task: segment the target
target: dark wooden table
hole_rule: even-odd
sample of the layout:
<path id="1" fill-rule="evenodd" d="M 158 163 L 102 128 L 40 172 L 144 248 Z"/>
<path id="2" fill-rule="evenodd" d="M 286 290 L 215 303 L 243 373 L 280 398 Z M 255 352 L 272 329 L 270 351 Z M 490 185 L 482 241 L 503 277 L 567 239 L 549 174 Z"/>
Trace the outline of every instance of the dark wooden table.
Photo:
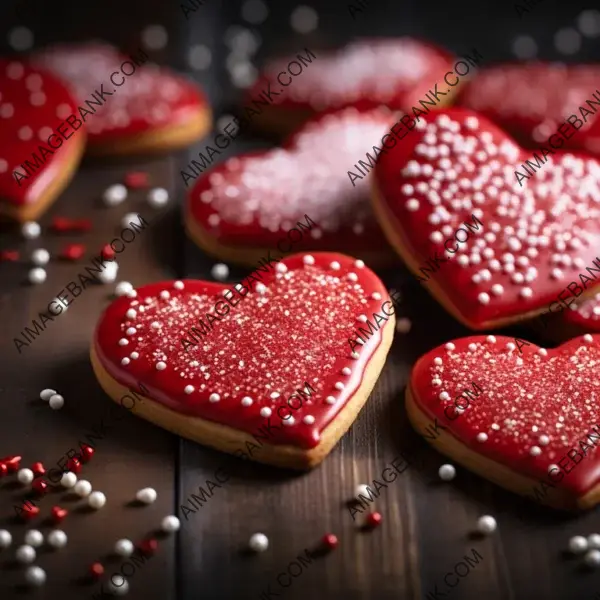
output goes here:
<path id="1" fill-rule="evenodd" d="M 72 511 L 63 526 L 70 539 L 66 548 L 55 552 L 41 551 L 36 562 L 48 572 L 47 585 L 31 592 L 22 588 L 24 569 L 11 561 L 27 527 L 16 520 L 14 506 L 23 500 L 22 490 L 5 479 L 0 482 L 0 523 L 14 534 L 11 550 L 0 552 L 0 600 L 30 596 L 41 599 L 83 599 L 100 593 L 98 585 L 85 585 L 81 580 L 91 562 L 105 559 L 118 538 L 138 539 L 154 530 L 166 514 L 177 514 L 183 520 L 180 534 L 161 539 L 158 553 L 131 574 L 129 597 L 135 599 L 213 600 L 243 598 L 416 600 L 420 598 L 590 600 L 600 591 L 600 573 L 583 571 L 579 562 L 563 555 L 570 536 L 600 531 L 597 510 L 573 518 L 532 505 L 460 468 L 453 483 L 441 483 L 436 471 L 445 460 L 409 427 L 402 399 L 412 363 L 423 351 L 468 331 L 452 320 L 402 268 L 380 273 L 386 284 L 403 292 L 400 314 L 414 323 L 408 334 L 397 334 L 382 375 L 355 424 L 321 466 L 308 474 L 297 474 L 236 459 L 176 437 L 126 413 L 117 421 L 104 418 L 111 404 L 94 378 L 87 354 L 97 316 L 110 300 L 112 285 L 89 288 L 20 355 L 12 340 L 87 263 L 51 263 L 44 285 L 26 285 L 27 263 L 0 263 L 0 455 L 22 454 L 25 466 L 39 460 L 51 467 L 104 421 L 107 430 L 83 476 L 108 497 L 107 505 L 97 513 L 77 509 L 78 503 L 65 492 L 53 492 L 39 503 L 44 517 L 56 503 Z M 44 232 L 39 240 L 24 242 L 15 228 L 0 228 L 0 249 L 17 248 L 26 256 L 37 246 L 56 252 L 65 241 L 84 241 L 92 256 L 118 229 L 122 215 L 138 211 L 153 224 L 121 254 L 119 277 L 136 285 L 178 277 L 209 277 L 213 262 L 184 237 L 179 206 L 185 192 L 179 172 L 195 153 L 191 150 L 174 155 L 119 163 L 85 163 L 61 198 L 41 221 Z M 351 21 L 344 1 L 321 8 L 322 26 L 308 37 L 291 36 L 287 21 L 292 3 L 272 6 L 272 25 L 260 31 L 266 43 L 260 53 L 333 43 L 356 35 L 418 33 L 445 43 L 458 53 L 476 47 L 493 58 L 508 58 L 509 38 L 528 29 L 544 44 L 548 33 L 573 20 L 578 7 L 557 16 L 552 2 L 542 3 L 529 23 L 516 17 L 512 6 L 440 5 L 436 9 L 413 2 L 404 7 L 374 0 L 359 23 Z M 142 2 L 113 3 L 65 8 L 55 27 L 43 27 L 44 16 L 36 13 L 40 41 L 103 36 L 130 46 L 144 23 L 162 23 L 170 34 L 169 46 L 152 57 L 185 71 L 187 47 L 201 39 L 213 50 L 213 68 L 197 78 L 208 90 L 217 116 L 227 109 L 233 97 L 223 69 L 222 35 L 228 23 L 239 23 L 239 3 L 208 9 L 192 23 L 185 20 L 178 6 Z M 385 520 L 377 530 L 364 532 L 353 521 L 346 504 L 358 483 L 368 483 L 404 451 L 417 461 L 384 490 L 374 504 Z M 139 191 L 121 206 L 107 210 L 99 200 L 102 191 L 133 168 L 150 171 L 153 184 L 167 188 L 173 199 L 165 215 L 150 208 Z M 204 505 L 186 519 L 179 508 L 221 466 L 232 476 Z M 291 568 L 290 587 L 282 588 L 276 578 L 329 531 L 337 534 L 341 546 L 331 554 Z M 91 235 L 61 237 L 48 233 L 47 225 L 53 215 L 92 218 L 95 226 Z M 479 515 L 495 515 L 499 531 L 485 539 L 471 535 Z M 137 489 L 148 485 L 158 490 L 158 501 L 147 508 L 129 505 Z M 245 550 L 249 537 L 258 530 L 268 535 L 271 547 L 263 554 L 249 555 Z M 38 396 L 47 387 L 57 389 L 67 400 L 62 411 L 52 411 Z M 255 140 L 240 140 L 227 151 L 233 154 L 265 144 Z M 471 565 L 459 568 L 453 590 L 443 580 L 468 555 Z M 107 559 L 107 572 L 118 572 L 122 560 Z M 246 272 L 232 268 L 231 282 Z M 581 55 L 591 58 L 587 45 Z"/>

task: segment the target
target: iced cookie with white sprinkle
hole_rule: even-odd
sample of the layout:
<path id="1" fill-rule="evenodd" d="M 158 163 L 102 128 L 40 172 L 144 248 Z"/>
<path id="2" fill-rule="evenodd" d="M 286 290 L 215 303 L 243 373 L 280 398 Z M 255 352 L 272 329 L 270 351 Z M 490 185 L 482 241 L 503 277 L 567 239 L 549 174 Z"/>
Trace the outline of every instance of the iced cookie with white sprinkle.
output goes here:
<path id="1" fill-rule="evenodd" d="M 73 127 L 68 120 L 76 108 L 76 102 L 64 84 L 47 72 L 20 60 L 0 59 L 0 215 L 22 222 L 35 221 L 60 194 L 70 181 L 78 165 L 85 146 L 86 137 L 84 131 Z"/>
<path id="2" fill-rule="evenodd" d="M 91 350 L 92 365 L 101 386 L 118 403 L 132 389 L 146 390 L 126 403 L 131 412 L 179 435 L 239 457 L 290 468 L 309 469 L 323 460 L 356 418 L 376 382 L 394 336 L 394 307 L 385 286 L 361 260 L 334 253 L 297 254 L 259 270 L 232 288 L 214 282 L 190 280 L 149 284 L 115 300 L 105 311 L 97 326 Z"/>
<path id="3" fill-rule="evenodd" d="M 415 430 L 438 450 L 477 474 L 505 488 L 543 504 L 567 510 L 592 508 L 600 499 L 600 472 L 597 448 L 600 444 L 600 407 L 596 395 L 600 393 L 600 383 L 596 375 L 600 359 L 600 336 L 587 334 L 575 338 L 554 349 L 545 349 L 523 340 L 498 336 L 478 336 L 459 339 L 437 347 L 420 358 L 414 366 L 406 393 L 406 404 L 409 418 Z"/>
<path id="4" fill-rule="evenodd" d="M 33 56 L 35 63 L 49 70 L 69 84 L 78 100 L 77 118 L 87 130 L 89 140 L 87 152 L 97 155 L 123 155 L 156 152 L 166 152 L 187 146 L 204 136 L 210 130 L 212 117 L 208 101 L 198 86 L 165 68 L 149 63 L 147 55 L 141 51 L 128 56 L 107 44 L 92 43 L 77 45 L 59 45 L 42 50 Z"/>
<path id="5" fill-rule="evenodd" d="M 353 107 L 359 110 L 368 110 L 384 105 L 394 110 L 410 111 L 413 106 L 420 106 L 419 102 L 452 68 L 453 63 L 451 54 L 432 44 L 407 37 L 358 40 L 334 51 L 324 52 L 305 49 L 296 54 L 270 61 L 266 64 L 254 86 L 250 89 L 240 121 L 240 127 L 244 126 L 245 121 L 265 131 L 282 135 L 294 130 L 316 114 Z M 453 94 L 449 93 L 439 101 L 442 106 L 452 100 Z"/>
<path id="6" fill-rule="evenodd" d="M 466 109 L 452 107 L 422 118 L 403 142 L 380 157 L 375 170 L 372 200 L 378 220 L 389 241 L 419 281 L 454 316 L 473 330 L 497 327 L 532 318 L 543 312 L 573 285 L 579 286 L 582 299 L 596 292 L 600 282 L 595 273 L 600 242 L 600 164 L 591 157 L 562 153 L 549 157 L 547 164 L 524 181 L 515 176 L 530 153 L 519 146 L 504 132 L 484 117 Z"/>
<path id="7" fill-rule="evenodd" d="M 346 170 L 375 145 L 381 145 L 381 139 L 397 119 L 390 110 L 378 109 L 362 113 L 354 109 L 347 109 L 312 120 L 289 139 L 282 148 L 230 158 L 202 176 L 188 194 L 185 218 L 186 228 L 191 239 L 203 249 L 226 261 L 254 265 L 270 249 L 279 257 L 291 251 L 336 251 L 349 253 L 375 265 L 397 262 L 395 254 L 387 243 L 373 214 L 370 201 L 370 175 L 351 185 Z"/>

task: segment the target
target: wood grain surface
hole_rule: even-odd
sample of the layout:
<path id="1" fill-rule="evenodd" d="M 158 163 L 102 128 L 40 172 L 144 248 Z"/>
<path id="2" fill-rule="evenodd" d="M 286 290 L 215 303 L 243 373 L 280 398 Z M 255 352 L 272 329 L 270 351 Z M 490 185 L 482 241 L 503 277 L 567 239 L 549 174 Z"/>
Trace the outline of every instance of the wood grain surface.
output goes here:
<path id="1" fill-rule="evenodd" d="M 38 503 L 45 517 L 57 503 L 71 511 L 63 525 L 70 542 L 60 551 L 40 550 L 37 562 L 49 574 L 45 587 L 30 592 L 23 587 L 24 569 L 12 560 L 27 528 L 16 520 L 14 506 L 24 498 L 20 487 L 0 479 L 0 525 L 13 533 L 13 547 L 0 553 L 0 600 L 31 597 L 47 600 L 94 598 L 101 588 L 81 582 L 91 562 L 105 559 L 118 538 L 137 540 L 153 531 L 167 513 L 183 519 L 180 534 L 160 539 L 159 551 L 130 576 L 129 599 L 170 600 L 274 599 L 297 600 L 409 600 L 445 598 L 468 600 L 592 600 L 600 591 L 600 573 L 582 569 L 580 560 L 567 557 L 564 551 L 571 535 L 600 532 L 598 510 L 574 517 L 536 506 L 459 468 L 455 481 L 443 484 L 436 471 L 446 461 L 410 428 L 402 399 L 413 362 L 429 348 L 469 332 L 444 312 L 402 267 L 379 272 L 388 286 L 402 291 L 400 314 L 413 322 L 408 334 L 397 334 L 381 377 L 354 425 L 320 467 L 304 475 L 239 460 L 176 437 L 123 411 L 118 420 L 105 418 L 112 405 L 95 380 L 88 358 L 91 333 L 115 286 L 95 285 L 88 289 L 29 346 L 18 353 L 12 340 L 87 263 L 51 262 L 46 283 L 34 287 L 25 283 L 29 265 L 24 261 L 0 264 L 0 455 L 22 454 L 25 466 L 39 460 L 51 467 L 103 422 L 105 432 L 82 476 L 107 495 L 107 505 L 97 513 L 76 508 L 81 503 L 65 492 L 53 492 Z M 120 228 L 120 219 L 127 212 L 139 212 L 152 223 L 119 257 L 119 279 L 138 284 L 179 277 L 209 278 L 214 260 L 197 249 L 183 234 L 180 207 L 185 191 L 179 171 L 203 145 L 199 144 L 188 151 L 164 157 L 116 162 L 85 162 L 69 187 L 41 222 L 44 232 L 39 240 L 24 242 L 15 227 L 0 227 L 0 250 L 18 248 L 25 258 L 37 246 L 56 252 L 65 241 L 83 241 L 91 258 Z M 372 0 L 359 22 L 350 19 L 345 2 L 314 4 L 322 18 L 318 31 L 305 37 L 290 33 L 289 15 L 296 3 L 271 3 L 270 24 L 259 29 L 264 41 L 258 58 L 283 50 L 329 45 L 361 35 L 417 33 L 439 41 L 458 53 L 476 47 L 487 57 L 507 59 L 510 38 L 527 31 L 541 38 L 573 23 L 579 7 L 565 8 L 562 3 L 540 3 L 534 15 L 519 20 L 512 5 L 394 3 Z M 167 48 L 152 53 L 153 59 L 187 72 L 207 89 L 217 117 L 229 111 L 235 95 L 224 70 L 226 27 L 241 23 L 239 1 L 227 4 L 209 0 L 194 19 L 186 20 L 177 4 L 157 2 L 98 3 L 85 6 L 58 2 L 51 19 L 38 7 L 31 14 L 37 42 L 104 37 L 126 48 L 136 46 L 143 26 L 160 22 L 170 35 Z M 108 210 L 99 202 L 102 191 L 133 168 L 149 171 L 153 185 L 167 188 L 173 200 L 164 214 L 149 207 L 142 192 L 134 192 L 125 204 Z M 373 507 L 383 515 L 383 524 L 372 532 L 361 530 L 362 514 L 354 522 L 347 504 L 357 484 L 373 482 L 391 462 L 401 465 L 402 456 L 410 456 L 411 465 L 383 489 Z M 221 467 L 232 475 L 195 513 L 184 516 L 180 508 Z M 54 215 L 92 218 L 95 229 L 84 236 L 58 236 L 46 232 Z M 213 50 L 213 67 L 200 74 L 192 72 L 186 62 L 190 47 L 201 42 Z M 305 550 L 314 548 L 325 533 L 336 533 L 340 545 L 332 554 L 305 560 Z M 487 539 L 472 535 L 479 515 L 494 515 L 499 530 Z M 130 506 L 136 490 L 148 485 L 158 490 L 158 501 L 149 507 Z M 52 411 L 38 396 L 47 386 L 58 390 L 67 400 L 62 411 Z M 246 552 L 248 537 L 259 531 L 269 536 L 269 551 L 256 556 Z M 268 145 L 265 141 L 245 139 L 228 148 L 229 155 Z M 107 558 L 107 573 L 117 573 L 123 561 Z M 237 280 L 249 271 L 232 267 L 229 281 Z M 588 45 L 579 59 L 595 57 Z M 536 336 L 515 330 L 535 342 Z"/>

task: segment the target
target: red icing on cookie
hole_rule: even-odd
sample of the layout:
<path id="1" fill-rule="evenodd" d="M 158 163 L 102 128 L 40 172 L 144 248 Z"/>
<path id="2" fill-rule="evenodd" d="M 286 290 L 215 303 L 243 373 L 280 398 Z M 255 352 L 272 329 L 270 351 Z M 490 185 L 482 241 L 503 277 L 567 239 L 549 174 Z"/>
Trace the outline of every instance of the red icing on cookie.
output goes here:
<path id="1" fill-rule="evenodd" d="M 521 315 L 544 308 L 588 266 L 592 266 L 598 252 L 600 208 L 600 167 L 594 159 L 559 152 L 520 186 L 513 173 L 531 154 L 520 148 L 503 132 L 483 117 L 465 109 L 446 109 L 425 118 L 405 141 L 381 156 L 375 172 L 381 209 L 386 216 L 388 234 L 401 243 L 404 253 L 414 260 L 413 271 L 425 280 L 422 285 L 442 292 L 454 312 L 471 328 L 480 329 L 517 319 Z M 436 253 L 440 260 L 435 271 L 418 271 Z M 598 284 L 593 280 L 586 289 Z M 456 239 L 453 233 L 462 228 Z"/>
<path id="2" fill-rule="evenodd" d="M 88 132 L 90 145 L 112 141 L 117 142 L 121 139 L 167 127 L 184 124 L 190 119 L 195 117 L 200 109 L 206 106 L 206 99 L 197 86 L 155 65 L 142 65 L 147 57 L 120 54 L 117 49 L 105 44 L 88 44 L 75 46 L 61 45 L 47 49 L 35 55 L 35 61 L 64 79 L 72 85 L 82 107 L 96 114 L 85 115 L 85 122 Z M 101 107 L 93 104 L 90 109 L 85 101 L 99 102 L 91 95 L 101 91 L 101 84 L 106 93 Z M 131 61 L 123 69 L 133 73 L 127 77 L 119 70 L 125 61 Z M 131 62 L 132 58 L 136 59 L 139 66 Z"/>
<path id="3" fill-rule="evenodd" d="M 578 300 L 573 302 L 569 301 L 569 310 L 566 310 L 561 313 L 561 320 L 568 324 L 575 325 L 591 332 L 600 332 L 600 292 L 591 297 L 583 300 Z"/>
<path id="4" fill-rule="evenodd" d="M 269 422 L 274 425 L 270 442 L 312 449 L 318 444 L 322 431 L 336 416 L 359 387 L 370 359 L 381 342 L 383 329 L 390 325 L 386 322 L 352 353 L 347 338 L 356 339 L 356 328 L 364 324 L 357 317 L 381 311 L 381 304 L 390 298 L 386 288 L 362 262 L 340 254 L 317 253 L 313 255 L 294 255 L 280 262 L 268 273 L 257 272 L 263 283 L 250 284 L 254 289 L 244 297 L 227 294 L 236 305 L 204 335 L 197 333 L 199 344 L 184 350 L 181 337 L 191 340 L 189 332 L 193 325 L 200 329 L 199 316 L 208 327 L 207 311 L 214 315 L 214 303 L 220 300 L 219 311 L 225 312 L 223 291 L 228 287 L 216 283 L 190 280 L 150 284 L 138 289 L 136 297 L 120 297 L 103 313 L 95 332 L 95 349 L 103 367 L 118 382 L 135 390 L 139 381 L 150 391 L 151 398 L 180 413 L 196 416 L 253 434 Z M 305 390 L 305 381 L 314 389 L 297 410 L 290 411 L 285 403 L 297 389 Z M 295 397 L 291 404 L 297 406 L 299 402 Z M 282 422 L 291 412 L 292 418 Z"/>
<path id="5" fill-rule="evenodd" d="M 303 242 L 308 249 L 348 251 L 354 253 L 365 251 L 391 252 L 372 212 L 370 201 L 370 176 L 357 181 L 354 188 L 346 172 L 359 160 L 367 160 L 364 153 L 372 151 L 373 145 L 381 145 L 381 138 L 396 120 L 390 111 L 382 109 L 361 113 L 352 108 L 312 120 L 286 142 L 285 148 L 231 158 L 213 169 L 198 181 L 188 195 L 189 212 L 203 229 L 221 244 L 260 247 L 274 246 L 299 221 L 305 222 L 304 215 L 308 215 L 318 226 L 311 231 L 312 238 Z"/>
<path id="6" fill-rule="evenodd" d="M 467 85 L 461 98 L 461 104 L 482 113 L 508 131 L 523 143 L 535 147 L 546 144 L 548 139 L 568 117 L 574 114 L 580 119 L 588 120 L 578 131 L 567 124 L 566 139 L 559 133 L 557 137 L 565 143 L 564 148 L 580 149 L 600 155 L 600 122 L 595 115 L 584 114 L 583 118 L 579 110 L 580 106 L 593 113 L 598 110 L 600 67 L 596 65 L 575 65 L 532 63 L 528 64 L 502 65 L 481 70 L 476 77 Z M 588 105 L 587 100 L 597 104 Z"/>
<path id="7" fill-rule="evenodd" d="M 270 81 L 272 90 L 278 92 L 279 96 L 273 95 L 273 103 L 282 108 L 320 112 L 352 106 L 360 110 L 367 110 L 383 105 L 395 109 L 408 110 L 422 98 L 453 67 L 450 54 L 430 44 L 410 38 L 371 39 L 354 42 L 334 52 L 314 52 L 314 58 L 303 51 L 295 55 L 272 61 L 266 65 L 260 77 L 249 93 L 249 98 L 258 98 Z M 291 79 L 287 87 L 279 83 L 277 77 L 282 72 L 287 73 L 290 61 L 299 61 L 298 56 L 303 56 L 302 69 L 297 77 L 281 76 L 284 83 Z M 292 69 L 299 72 L 299 67 L 293 65 Z"/>
<path id="8" fill-rule="evenodd" d="M 587 335 L 575 338 L 555 349 L 543 349 L 533 344 L 516 346 L 513 337 L 476 336 L 460 339 L 433 349 L 418 360 L 413 369 L 410 385 L 414 400 L 420 411 L 447 428 L 448 432 L 471 450 L 530 478 L 551 483 L 577 496 L 583 495 L 599 482 L 600 472 L 598 461 L 594 460 L 593 446 L 587 434 L 600 435 L 600 407 L 597 401 L 600 385 L 596 374 L 600 359 L 600 337 Z M 587 452 L 587 458 L 576 464 L 569 458 L 561 480 L 555 470 L 549 480 L 550 465 L 557 465 L 572 448 Z M 586 450 L 578 444 L 581 440 L 593 448 Z"/>
<path id="9" fill-rule="evenodd" d="M 35 203 L 61 174 L 69 154 L 63 147 L 53 149 L 48 144 L 48 138 L 75 109 L 76 105 L 66 86 L 49 73 L 18 60 L 0 59 L 0 202 L 4 201 L 17 206 Z M 64 139 L 57 134 L 63 145 L 76 143 L 74 137 L 83 135 L 67 125 L 63 130 L 70 139 Z M 39 146 L 46 148 L 44 152 L 40 151 Z M 59 144 L 54 137 L 53 145 Z M 14 170 L 20 174 L 15 177 Z"/>

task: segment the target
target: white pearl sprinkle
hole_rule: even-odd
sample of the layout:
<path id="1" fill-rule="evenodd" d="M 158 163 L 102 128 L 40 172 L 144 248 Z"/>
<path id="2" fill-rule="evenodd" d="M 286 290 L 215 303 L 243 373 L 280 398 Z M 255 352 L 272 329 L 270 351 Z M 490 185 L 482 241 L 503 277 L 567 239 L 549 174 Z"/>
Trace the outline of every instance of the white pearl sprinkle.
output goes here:
<path id="1" fill-rule="evenodd" d="M 140 215 L 137 213 L 128 213 L 123 216 L 123 217 L 121 221 L 121 226 L 124 228 L 129 228 L 131 224 L 135 223 L 139 223 L 140 219 Z"/>
<path id="2" fill-rule="evenodd" d="M 64 399 L 61 395 L 57 394 L 55 394 L 50 397 L 49 401 L 49 405 L 51 409 L 56 410 L 60 410 L 64 405 Z"/>
<path id="3" fill-rule="evenodd" d="M 350 281 L 355 282 L 358 280 L 358 276 L 353 272 L 349 272 L 347 275 L 347 277 Z"/>
<path id="4" fill-rule="evenodd" d="M 360 500 L 359 496 L 363 496 L 367 498 L 368 498 L 372 497 L 370 493 L 370 489 L 368 485 L 364 484 L 360 484 L 358 485 L 357 485 L 354 492 L 354 496 L 355 498 Z"/>
<path id="5" fill-rule="evenodd" d="M 117 284 L 115 288 L 115 294 L 118 296 L 124 296 L 128 294 L 129 292 L 133 291 L 133 287 L 132 284 L 126 281 L 122 281 Z"/>
<path id="6" fill-rule="evenodd" d="M 38 238 L 41 232 L 41 226 L 36 222 L 29 221 L 22 224 L 21 231 L 22 235 L 27 239 L 34 239 Z"/>
<path id="7" fill-rule="evenodd" d="M 262 533 L 256 533 L 251 536 L 249 543 L 249 547 L 255 552 L 265 552 L 268 548 L 269 542 L 267 536 Z"/>
<path id="8" fill-rule="evenodd" d="M 148 488 L 143 488 L 137 491 L 135 496 L 136 500 L 144 504 L 148 505 L 153 503 L 157 498 L 157 493 L 155 489 L 150 487 L 146 487 Z"/>
<path id="9" fill-rule="evenodd" d="M 451 399 L 451 397 L 449 393 L 445 391 L 442 391 L 438 396 L 441 401 L 447 401 Z"/>
<path id="10" fill-rule="evenodd" d="M 34 548 L 28 545 L 22 545 L 17 548 L 15 555 L 16 560 L 22 564 L 30 564 L 35 560 L 36 556 L 36 552 Z"/>
<path id="11" fill-rule="evenodd" d="M 115 544 L 114 549 L 114 553 L 119 556 L 125 558 L 129 557 L 134 553 L 135 547 L 132 541 L 128 539 L 119 539 Z"/>
<path id="12" fill-rule="evenodd" d="M 382 298 L 381 294 L 377 292 L 373 292 L 371 295 L 371 298 L 374 300 L 378 301 L 382 299 Z"/>
<path id="13" fill-rule="evenodd" d="M 267 418 L 271 416 L 272 412 L 272 410 L 268 407 L 264 407 L 260 409 L 260 414 L 263 418 Z"/>
<path id="14" fill-rule="evenodd" d="M 340 390 L 340 391 L 344 389 L 345 386 L 343 382 L 336 382 L 334 386 L 336 388 L 334 389 Z"/>
<path id="15" fill-rule="evenodd" d="M 0 529 L 0 549 L 4 549 L 8 547 L 9 547 L 12 542 L 12 536 L 9 531 L 8 531 L 4 529 Z"/>
<path id="16" fill-rule="evenodd" d="M 44 266 L 49 262 L 50 258 L 50 254 L 47 250 L 43 249 L 37 249 L 32 252 L 31 257 L 31 262 L 38 266 Z"/>
<path id="17" fill-rule="evenodd" d="M 169 291 L 165 290 L 162 290 L 159 295 L 161 299 L 162 299 L 166 300 L 170 298 L 170 294 Z"/>
<path id="18" fill-rule="evenodd" d="M 229 268 L 226 264 L 222 263 L 218 263 L 213 266 L 211 270 L 211 274 L 213 278 L 219 281 L 224 281 L 228 278 L 229 274 Z"/>
<path id="19" fill-rule="evenodd" d="M 104 192 L 102 197 L 103 201 L 106 206 L 115 206 L 123 202 L 127 197 L 127 189 L 124 185 L 120 184 L 115 184 L 108 187 Z M 128 224 L 125 226 L 128 227 Z"/>
<path id="20" fill-rule="evenodd" d="M 439 468 L 438 473 L 440 478 L 444 481 L 450 481 L 454 479 L 456 474 L 456 470 L 454 466 L 450 464 L 444 464 Z"/>
<path id="21" fill-rule="evenodd" d="M 166 364 L 164 361 L 160 361 L 156 363 L 156 369 L 160 371 L 165 370 L 167 365 Z"/>
<path id="22" fill-rule="evenodd" d="M 455 350 L 455 344 L 451 342 L 450 342 L 445 345 L 446 350 L 451 351 Z"/>
<path id="23" fill-rule="evenodd" d="M 521 289 L 520 294 L 523 298 L 531 298 L 533 294 L 533 290 L 532 289 L 528 287 L 525 287 Z"/>
<path id="24" fill-rule="evenodd" d="M 486 441 L 487 441 L 488 437 L 487 433 L 481 432 L 477 434 L 476 438 L 478 442 L 482 443 Z"/>
<path id="25" fill-rule="evenodd" d="M 491 289 L 492 293 L 497 296 L 499 296 L 503 294 L 504 290 L 503 286 L 500 284 L 494 284 Z"/>
<path id="26" fill-rule="evenodd" d="M 212 393 L 209 397 L 209 401 L 214 403 L 220 401 L 220 395 L 216 393 Z"/>
<path id="27" fill-rule="evenodd" d="M 58 393 L 56 392 L 58 391 L 48 388 L 43 390 L 40 393 L 40 398 L 44 401 L 49 401 L 50 397 Z"/>
<path id="28" fill-rule="evenodd" d="M 493 533 L 497 529 L 497 525 L 496 521 L 493 517 L 488 515 L 484 515 L 478 519 L 477 524 L 477 531 L 482 534 L 487 535 Z"/>
<path id="29" fill-rule="evenodd" d="M 128 327 L 126 331 L 126 335 L 131 336 L 135 335 L 137 332 L 136 328 L 134 327 Z"/>
<path id="30" fill-rule="evenodd" d="M 414 212 L 418 210 L 420 206 L 420 204 L 418 200 L 414 198 L 412 198 L 407 201 L 405 205 L 407 209 L 411 212 Z"/>
<path id="31" fill-rule="evenodd" d="M 88 497 L 88 505 L 92 508 L 97 510 L 103 507 L 106 503 L 106 496 L 102 492 L 98 491 L 93 491 Z"/>
<path id="32" fill-rule="evenodd" d="M 282 274 L 287 272 L 287 270 L 288 270 L 286 265 L 282 263 L 278 263 L 275 268 L 275 269 L 277 272 Z"/>
<path id="33" fill-rule="evenodd" d="M 32 470 L 27 468 L 23 468 L 18 471 L 17 475 L 17 479 L 21 484 L 26 485 L 30 484 L 34 478 L 34 474 Z"/>
<path id="34" fill-rule="evenodd" d="M 126 578 L 119 574 L 113 574 L 110 578 L 106 583 L 107 591 L 108 589 L 109 594 L 117 596 L 122 596 L 127 594 L 129 590 L 129 583 Z M 121 583 L 115 583 L 115 580 Z"/>
<path id="35" fill-rule="evenodd" d="M 46 270 L 40 267 L 35 267 L 29 271 L 28 275 L 28 279 L 31 284 L 40 284 L 46 281 L 47 275 Z"/>
<path id="36" fill-rule="evenodd" d="M 243 398 L 242 398 L 241 402 L 242 406 L 248 407 L 252 405 L 253 403 L 253 399 L 247 396 Z"/>
<path id="37" fill-rule="evenodd" d="M 550 440 L 548 435 L 541 435 L 538 440 L 540 445 L 544 446 L 548 445 Z"/>
<path id="38" fill-rule="evenodd" d="M 116 280 L 119 267 L 117 262 L 112 262 L 104 265 L 104 270 L 98 274 L 98 278 L 101 282 L 105 284 L 112 283 Z"/>
<path id="39" fill-rule="evenodd" d="M 45 583 L 46 579 L 46 572 L 39 566 L 34 565 L 27 568 L 25 574 L 25 579 L 27 584 L 34 587 L 40 587 Z"/>
<path id="40" fill-rule="evenodd" d="M 308 425 L 310 425 L 314 424 L 315 421 L 315 417 L 311 415 L 307 415 L 303 418 L 303 422 Z"/>
<path id="41" fill-rule="evenodd" d="M 330 268 L 333 270 L 339 270 L 341 267 L 340 263 L 336 261 L 334 261 L 330 263 Z"/>
<path id="42" fill-rule="evenodd" d="M 180 521 L 177 517 L 173 515 L 169 515 L 164 518 L 161 523 L 161 528 L 164 532 L 169 533 L 174 533 L 180 529 Z"/>
<path id="43" fill-rule="evenodd" d="M 574 554 L 582 554 L 588 550 L 588 543 L 585 537 L 581 536 L 574 536 L 569 539 L 568 546 L 569 551 Z"/>
<path id="44" fill-rule="evenodd" d="M 352 371 L 351 370 L 349 367 L 344 367 L 342 370 L 342 374 L 348 376 L 350 375 Z"/>
<path id="45" fill-rule="evenodd" d="M 68 539 L 66 534 L 63 530 L 56 529 L 49 532 L 46 539 L 47 543 L 52 547 L 56 549 L 63 548 L 67 543 Z"/>
<path id="46" fill-rule="evenodd" d="M 490 300 L 490 296 L 487 293 L 483 292 L 478 295 L 478 299 L 481 304 L 488 304 Z"/>
<path id="47" fill-rule="evenodd" d="M 313 256 L 311 255 L 305 255 L 303 258 L 303 263 L 306 265 L 313 265 L 315 264 L 315 260 Z"/>
<path id="48" fill-rule="evenodd" d="M 491 335 L 488 335 L 486 339 L 487 342 L 490 343 L 494 344 L 497 341 L 495 336 Z"/>
<path id="49" fill-rule="evenodd" d="M 596 568 L 600 566 L 600 550 L 596 549 L 591 549 L 586 553 L 584 557 L 584 561 L 585 565 L 591 568 Z"/>
<path id="50" fill-rule="evenodd" d="M 282 421 L 283 425 L 290 426 L 291 426 L 295 424 L 295 418 L 292 416 L 287 417 L 289 418 L 282 419 Z"/>
<path id="51" fill-rule="evenodd" d="M 65 472 L 62 476 L 60 482 L 61 486 L 67 489 L 71 489 L 76 485 L 77 481 L 77 475 L 72 472 Z"/>
<path id="52" fill-rule="evenodd" d="M 92 486 L 90 482 L 86 480 L 78 480 L 73 489 L 74 493 L 81 498 L 85 498 L 89 496 L 92 491 Z"/>
<path id="53" fill-rule="evenodd" d="M 335 404 L 336 400 L 337 399 L 333 396 L 327 396 L 325 400 L 328 404 L 332 405 Z"/>
<path id="54" fill-rule="evenodd" d="M 151 207 L 155 208 L 159 208 L 166 205 L 169 200 L 169 195 L 166 189 L 162 188 L 152 188 L 148 193 L 147 200 Z"/>
<path id="55" fill-rule="evenodd" d="M 530 449 L 530 455 L 536 457 L 534 456 L 539 456 L 541 453 L 541 448 L 540 448 L 537 446 L 532 446 Z"/>
<path id="56" fill-rule="evenodd" d="M 31 546 L 35 548 L 40 547 L 44 541 L 44 537 L 42 533 L 38 530 L 33 529 L 28 531 L 27 531 L 24 538 L 25 544 Z"/>
<path id="57" fill-rule="evenodd" d="M 587 343 L 592 343 L 593 341 L 593 336 L 590 334 L 586 334 L 583 336 L 583 340 Z"/>
<path id="58" fill-rule="evenodd" d="M 175 281 L 173 285 L 175 289 L 179 290 L 183 290 L 185 286 L 183 282 L 178 280 L 179 281 Z"/>
<path id="59" fill-rule="evenodd" d="M 130 358 L 126 357 L 123 357 L 121 360 L 121 365 L 125 366 L 129 365 L 131 361 Z"/>
<path id="60" fill-rule="evenodd" d="M 126 311 L 126 317 L 130 320 L 135 319 L 137 315 L 137 313 L 135 309 L 131 308 Z"/>
<path id="61" fill-rule="evenodd" d="M 593 534 L 588 535 L 587 540 L 589 549 L 600 549 L 600 534 L 595 533 L 591 533 Z"/>
<path id="62" fill-rule="evenodd" d="M 194 392 L 195 389 L 194 386 L 190 385 L 186 385 L 184 389 L 184 391 L 186 394 L 190 394 Z"/>
<path id="63" fill-rule="evenodd" d="M 356 360 L 357 359 L 359 358 L 359 354 L 356 352 L 354 351 L 351 353 L 351 357 Z"/>

